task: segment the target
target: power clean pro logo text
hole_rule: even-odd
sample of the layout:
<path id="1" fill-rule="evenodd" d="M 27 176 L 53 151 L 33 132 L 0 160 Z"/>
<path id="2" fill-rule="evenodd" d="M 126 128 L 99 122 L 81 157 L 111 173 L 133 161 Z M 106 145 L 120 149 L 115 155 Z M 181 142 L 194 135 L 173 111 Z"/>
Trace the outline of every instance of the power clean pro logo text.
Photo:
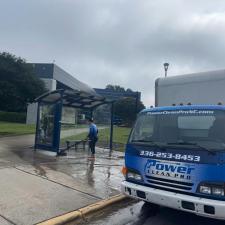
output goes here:
<path id="1" fill-rule="evenodd" d="M 192 165 L 188 165 L 183 163 L 172 162 L 168 162 L 151 159 L 152 160 L 148 160 L 148 161 L 145 168 L 145 174 L 148 176 L 160 176 L 166 178 L 175 178 L 181 180 L 191 180 L 191 175 L 195 169 Z"/>

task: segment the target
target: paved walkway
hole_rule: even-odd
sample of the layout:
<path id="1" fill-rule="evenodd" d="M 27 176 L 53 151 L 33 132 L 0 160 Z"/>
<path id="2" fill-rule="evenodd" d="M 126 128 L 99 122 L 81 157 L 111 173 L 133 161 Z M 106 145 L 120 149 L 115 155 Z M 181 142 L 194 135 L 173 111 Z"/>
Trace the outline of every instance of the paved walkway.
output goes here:
<path id="1" fill-rule="evenodd" d="M 109 155 L 109 150 L 98 149 L 95 160 L 88 159 L 89 154 L 88 151 L 79 150 L 77 151 L 71 150 L 67 157 L 56 157 L 48 152 L 39 151 L 34 152 L 32 148 L 34 137 L 32 134 L 26 136 L 10 137 L 0 138 L 0 188 L 1 192 L 0 199 L 0 224 L 10 224 L 27 225 L 36 223 L 80 208 L 100 200 L 114 195 L 119 193 L 120 183 L 122 179 L 122 175 L 120 171 L 123 164 L 123 154 L 115 152 Z"/>

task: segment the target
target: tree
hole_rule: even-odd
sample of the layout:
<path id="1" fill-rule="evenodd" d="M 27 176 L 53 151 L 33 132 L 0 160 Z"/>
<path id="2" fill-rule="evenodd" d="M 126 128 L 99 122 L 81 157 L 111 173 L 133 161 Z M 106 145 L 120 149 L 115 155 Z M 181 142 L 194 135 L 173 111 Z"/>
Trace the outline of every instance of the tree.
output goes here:
<path id="1" fill-rule="evenodd" d="M 129 88 L 125 91 L 128 93 L 132 93 L 133 91 L 133 90 Z"/>
<path id="2" fill-rule="evenodd" d="M 128 97 L 124 98 L 121 98 L 117 100 L 114 104 L 115 106 L 114 110 L 114 114 L 115 118 L 120 119 L 122 119 L 122 122 L 130 126 L 132 125 L 136 118 L 136 116 L 138 112 L 145 108 L 145 107 L 142 102 L 138 100 L 136 103 L 136 98 Z M 132 90 L 132 89 L 129 88 L 125 89 L 125 88 L 118 85 L 114 85 L 108 84 L 105 88 L 116 92 L 124 92 L 125 94 L 132 93 L 137 93 Z M 136 105 L 137 103 L 137 107 Z"/>
<path id="3" fill-rule="evenodd" d="M 122 119 L 123 123 L 127 124 L 128 126 L 132 126 L 136 118 L 136 114 L 141 111 L 141 110 L 145 108 L 144 104 L 140 101 L 137 102 L 137 109 L 136 106 L 136 99 L 134 98 L 122 98 L 114 103 L 115 110 L 114 112 L 115 116 L 116 116 Z"/>
<path id="4" fill-rule="evenodd" d="M 37 97 L 42 94 L 46 91 L 44 84 L 33 72 L 32 65 L 26 64 L 25 60 L 3 51 L 0 55 L 0 111 L 22 112 L 26 112 L 27 103 L 31 102 Z"/>
<path id="5" fill-rule="evenodd" d="M 125 88 L 118 85 L 114 85 L 108 84 L 106 87 L 106 89 L 113 90 L 111 91 L 125 92 Z"/>

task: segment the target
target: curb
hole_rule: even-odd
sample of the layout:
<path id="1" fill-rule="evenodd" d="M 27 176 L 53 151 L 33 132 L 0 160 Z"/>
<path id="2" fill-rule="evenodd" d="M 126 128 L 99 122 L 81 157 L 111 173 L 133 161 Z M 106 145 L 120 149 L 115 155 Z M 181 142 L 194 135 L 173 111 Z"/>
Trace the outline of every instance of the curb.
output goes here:
<path id="1" fill-rule="evenodd" d="M 120 194 L 110 198 L 102 200 L 96 203 L 92 204 L 80 209 L 73 211 L 57 217 L 47 220 L 37 224 L 38 225 L 64 225 L 64 224 L 79 220 L 81 220 L 85 221 L 85 217 L 100 210 L 104 208 L 120 202 L 124 200 L 129 199 L 127 196 Z"/>

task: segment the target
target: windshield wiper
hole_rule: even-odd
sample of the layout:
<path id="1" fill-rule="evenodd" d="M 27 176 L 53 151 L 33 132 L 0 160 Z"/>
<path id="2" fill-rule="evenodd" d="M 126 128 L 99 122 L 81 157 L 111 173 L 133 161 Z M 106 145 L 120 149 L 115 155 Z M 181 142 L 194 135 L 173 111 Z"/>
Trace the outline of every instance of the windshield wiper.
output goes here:
<path id="1" fill-rule="evenodd" d="M 182 141 L 183 142 L 170 142 L 166 144 L 171 145 L 186 145 L 195 146 L 204 150 L 212 154 L 215 154 L 215 151 L 208 148 L 199 144 L 199 143 L 190 142 L 186 142 Z"/>
<path id="2" fill-rule="evenodd" d="M 153 146 L 160 148 L 164 150 L 164 147 L 166 147 L 154 141 L 150 140 L 140 139 L 136 139 L 138 140 L 133 140 L 130 142 L 134 142 L 147 143 L 151 144 Z"/>
<path id="3" fill-rule="evenodd" d="M 132 140 L 132 142 L 153 142 L 151 140 L 139 139 L 136 139 Z"/>

